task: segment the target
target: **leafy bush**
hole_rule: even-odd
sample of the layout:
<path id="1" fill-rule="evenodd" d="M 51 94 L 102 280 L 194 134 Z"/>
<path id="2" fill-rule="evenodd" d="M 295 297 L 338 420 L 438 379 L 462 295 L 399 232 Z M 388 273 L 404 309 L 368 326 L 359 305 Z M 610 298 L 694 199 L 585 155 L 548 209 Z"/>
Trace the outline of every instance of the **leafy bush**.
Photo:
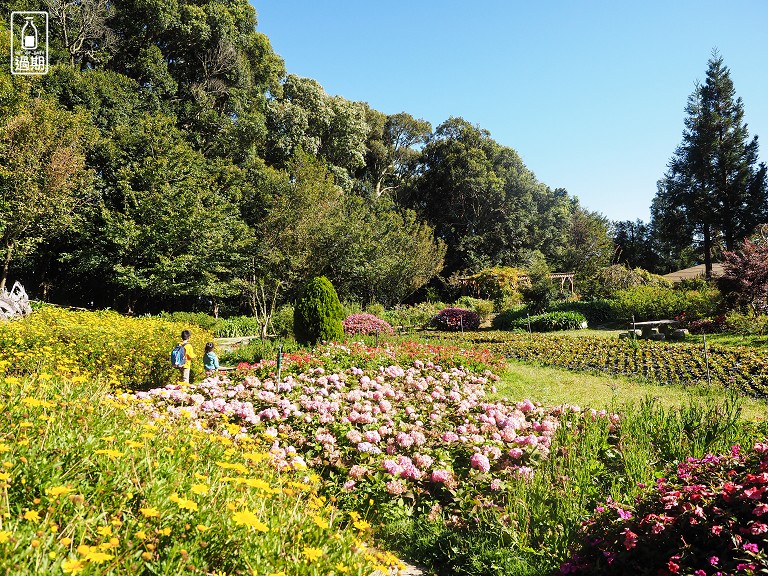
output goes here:
<path id="1" fill-rule="evenodd" d="M 392 333 L 393 329 L 391 325 L 385 321 L 371 314 L 364 313 L 349 315 L 342 323 L 345 333 L 351 335 L 359 334 Z"/>
<path id="2" fill-rule="evenodd" d="M 293 335 L 294 331 L 294 307 L 290 304 L 284 304 L 277 309 L 271 319 L 271 324 L 275 335 L 284 338 Z"/>
<path id="3" fill-rule="evenodd" d="M 475 330 L 479 328 L 480 318 L 476 312 L 459 308 L 444 308 L 432 319 L 432 325 L 441 330 L 451 331 L 466 330 Z"/>
<path id="4" fill-rule="evenodd" d="M 494 329 L 505 330 L 510 330 L 515 328 L 514 323 L 521 318 L 527 318 L 530 312 L 527 306 L 523 305 L 519 305 L 502 312 L 496 315 L 493 319 L 491 324 Z"/>
<path id="5" fill-rule="evenodd" d="M 296 304 L 294 311 L 294 330 L 297 341 L 304 344 L 313 344 L 319 341 L 337 341 L 343 339 L 344 334 L 342 325 L 343 315 L 343 310 L 337 294 L 331 282 L 326 277 L 315 277 L 306 284 Z"/>
<path id="6" fill-rule="evenodd" d="M 365 307 L 365 312 L 373 315 L 379 318 L 382 318 L 382 316 L 385 312 L 385 307 L 381 303 L 373 302 Z"/>
<path id="7" fill-rule="evenodd" d="M 681 291 L 667 287 L 646 285 L 619 291 L 615 297 L 615 306 L 617 317 L 628 321 L 634 313 L 636 321 L 672 318 L 684 313 L 689 319 L 697 319 L 716 316 L 721 301 L 720 294 L 716 289 Z"/>
<path id="8" fill-rule="evenodd" d="M 681 314 L 675 318 L 681 323 L 679 327 L 688 329 L 691 333 L 698 334 L 705 334 L 720 333 L 724 331 L 727 325 L 725 315 L 721 315 L 711 318 L 689 319 L 686 314 Z"/>
<path id="9" fill-rule="evenodd" d="M 768 314 L 755 314 L 753 311 L 745 314 L 735 311 L 727 314 L 726 319 L 726 323 L 727 329 L 735 333 L 743 336 L 760 335 L 768 335 Z"/>
<path id="10" fill-rule="evenodd" d="M 480 317 L 482 322 L 488 320 L 491 316 L 494 310 L 494 302 L 490 300 L 479 299 L 467 296 L 463 296 L 455 302 L 455 307 L 460 308 L 464 308 L 474 310 Z"/>
<path id="11" fill-rule="evenodd" d="M 236 366 L 241 363 L 253 364 L 265 360 L 276 360 L 278 347 L 282 345 L 282 350 L 284 354 L 294 353 L 301 348 L 294 339 L 288 339 L 280 341 L 256 338 L 244 345 L 231 351 L 220 354 L 220 361 L 222 365 Z"/>
<path id="12" fill-rule="evenodd" d="M 229 318 L 221 319 L 217 324 L 215 330 L 215 336 L 223 338 L 234 338 L 253 335 L 259 335 L 261 327 L 257 319 L 250 316 L 237 316 Z"/>
<path id="13" fill-rule="evenodd" d="M 200 312 L 190 312 L 178 311 L 176 312 L 161 312 L 159 316 L 163 319 L 168 321 L 199 326 L 205 330 L 216 333 L 218 328 L 222 325 L 222 320 L 214 317 L 206 313 Z"/>
<path id="14" fill-rule="evenodd" d="M 595 325 L 613 321 L 617 319 L 616 312 L 616 307 L 614 301 L 607 299 L 596 299 L 598 300 L 584 301 L 573 300 L 557 303 L 550 307 L 550 311 L 563 312 L 577 312 L 583 315 L 590 325 Z"/>
<path id="15" fill-rule="evenodd" d="M 493 302 L 495 310 L 499 311 L 521 301 L 521 295 L 518 289 L 520 276 L 527 275 L 527 270 L 509 267 L 492 267 L 483 270 L 476 274 L 466 277 L 465 282 L 469 282 L 476 289 L 476 294 Z"/>
<path id="16" fill-rule="evenodd" d="M 650 286 L 671 287 L 670 282 L 661 276 L 653 274 L 641 268 L 632 269 L 622 265 L 616 264 L 602 269 L 593 277 L 585 281 L 584 295 L 596 299 L 613 298 L 620 291 L 640 286 Z"/>
<path id="17" fill-rule="evenodd" d="M 412 328 L 421 328 L 429 325 L 433 318 L 441 309 L 445 308 L 445 304 L 441 302 L 432 303 L 430 302 L 423 302 L 412 306 L 398 306 L 383 313 L 382 318 L 386 320 L 391 326 L 400 326 Z"/>
<path id="18" fill-rule="evenodd" d="M 570 560 L 561 566 L 561 574 L 622 575 L 692 574 L 698 576 L 717 574 L 755 574 L 768 572 L 768 557 L 766 553 L 768 523 L 768 444 L 759 442 L 747 451 L 735 446 L 728 456 L 708 455 L 701 459 L 687 458 L 669 478 L 659 478 L 655 486 L 638 498 L 634 507 L 627 508 L 611 502 L 598 508 L 598 514 L 587 522 L 582 532 L 582 543 L 574 552 Z"/>
<path id="19" fill-rule="evenodd" d="M 494 320 L 494 328 L 510 330 L 518 329 L 521 330 L 527 330 L 530 322 L 531 330 L 537 332 L 544 332 L 560 330 L 567 330 L 580 329 L 586 327 L 587 323 L 585 316 L 577 312 L 550 312 L 542 314 L 536 315 L 528 317 L 527 315 L 521 316 L 517 313 L 499 315 Z"/>

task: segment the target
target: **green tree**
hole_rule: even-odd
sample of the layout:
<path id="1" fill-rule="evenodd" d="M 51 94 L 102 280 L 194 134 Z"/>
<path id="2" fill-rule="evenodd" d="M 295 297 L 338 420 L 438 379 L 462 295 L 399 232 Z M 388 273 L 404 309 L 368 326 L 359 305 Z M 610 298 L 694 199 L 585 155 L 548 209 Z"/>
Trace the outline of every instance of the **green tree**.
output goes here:
<path id="1" fill-rule="evenodd" d="M 705 84 L 697 86 L 688 101 L 683 140 L 669 163 L 667 172 L 658 184 L 658 190 L 652 206 L 652 225 L 662 245 L 673 250 L 680 250 L 696 241 L 701 247 L 707 276 L 711 275 L 713 254 L 719 242 L 723 242 L 727 250 L 733 250 L 736 242 L 750 234 L 758 223 L 763 222 L 768 214 L 768 190 L 766 186 L 766 166 L 758 163 L 758 141 L 756 136 L 750 140 L 744 117 L 744 107 L 741 99 L 735 97 L 735 91 L 728 68 L 724 66 L 722 57 L 715 53 L 709 61 Z"/>
<path id="2" fill-rule="evenodd" d="M 34 98 L 19 108 L 11 116 L 0 119 L 2 126 L 0 133 L 0 248 L 2 255 L 0 262 L 0 290 L 5 286 L 11 261 L 31 253 L 44 242 L 71 228 L 79 216 L 84 204 L 91 198 L 91 173 L 85 168 L 85 155 L 89 142 L 94 133 L 84 114 L 67 112 L 48 99 Z"/>
<path id="3" fill-rule="evenodd" d="M 342 323 L 344 318 L 343 310 L 336 292 L 330 281 L 324 277 L 315 277 L 305 285 L 294 309 L 294 331 L 297 341 L 303 344 L 313 344 L 319 341 L 337 341 L 343 339 L 344 335 Z"/>

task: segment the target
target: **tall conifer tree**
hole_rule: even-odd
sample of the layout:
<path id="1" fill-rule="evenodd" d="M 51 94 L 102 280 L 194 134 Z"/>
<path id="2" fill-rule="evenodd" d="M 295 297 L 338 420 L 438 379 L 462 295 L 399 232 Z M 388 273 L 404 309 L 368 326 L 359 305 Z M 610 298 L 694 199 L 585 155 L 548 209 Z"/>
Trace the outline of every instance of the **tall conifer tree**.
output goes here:
<path id="1" fill-rule="evenodd" d="M 673 251 L 679 251 L 697 240 L 701 245 L 707 276 L 711 275 L 713 251 L 719 242 L 724 243 L 726 249 L 732 250 L 737 242 L 753 231 L 757 224 L 765 221 L 768 216 L 768 191 L 766 187 L 766 166 L 762 163 L 758 164 L 758 140 L 756 135 L 750 140 L 744 117 L 743 101 L 736 97 L 729 69 L 724 65 L 722 57 L 716 51 L 709 61 L 705 84 L 697 86 L 688 101 L 683 141 L 668 164 L 667 172 L 658 184 L 658 190 L 652 206 L 653 227 L 662 245 Z"/>

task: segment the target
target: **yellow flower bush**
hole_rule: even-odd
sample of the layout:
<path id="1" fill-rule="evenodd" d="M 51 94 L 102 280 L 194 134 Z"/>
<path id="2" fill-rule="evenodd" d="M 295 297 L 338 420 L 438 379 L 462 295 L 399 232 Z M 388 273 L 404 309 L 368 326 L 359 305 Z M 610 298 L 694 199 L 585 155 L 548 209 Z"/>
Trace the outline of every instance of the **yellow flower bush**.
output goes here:
<path id="1" fill-rule="evenodd" d="M 64 378 L 81 383 L 97 376 L 105 379 L 114 387 L 138 387 L 161 386 L 173 381 L 177 374 L 170 365 L 170 350 L 178 342 L 182 329 L 190 329 L 192 333 L 191 343 L 201 358 L 205 342 L 213 340 L 213 335 L 199 328 L 154 318 L 129 318 L 112 311 L 89 312 L 69 310 L 47 305 L 22 320 L 10 322 L 0 320 L 0 350 L 7 351 L 0 362 L 0 376 L 18 385 L 20 378 L 32 376 L 41 384 L 55 377 Z M 202 373 L 202 364 L 198 358 L 198 365 L 192 368 Z"/>
<path id="2" fill-rule="evenodd" d="M 22 576 L 35 574 L 130 575 L 143 573 L 308 574 L 347 574 L 367 576 L 382 564 L 359 539 L 363 535 L 318 494 L 321 479 L 305 470 L 279 469 L 273 464 L 271 437 L 240 434 L 234 439 L 226 429 L 195 430 L 184 420 L 156 419 L 152 422 L 122 395 L 110 395 L 115 386 L 143 385 L 173 376 L 167 358 L 170 347 L 183 327 L 154 319 L 128 319 L 112 313 L 90 313 L 45 309 L 20 322 L 0 324 L 0 345 L 7 361 L 0 365 L 0 572 Z M 210 336 L 199 333 L 200 342 Z"/>

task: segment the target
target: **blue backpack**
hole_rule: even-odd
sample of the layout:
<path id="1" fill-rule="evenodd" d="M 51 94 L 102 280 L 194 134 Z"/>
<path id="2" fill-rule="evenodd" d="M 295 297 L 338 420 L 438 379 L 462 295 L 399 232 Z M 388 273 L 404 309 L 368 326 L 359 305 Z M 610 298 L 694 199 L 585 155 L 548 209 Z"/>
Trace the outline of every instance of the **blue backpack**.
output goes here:
<path id="1" fill-rule="evenodd" d="M 182 368 L 186 363 L 186 355 L 185 346 L 181 344 L 177 344 L 171 352 L 170 356 L 171 366 L 175 368 Z"/>

